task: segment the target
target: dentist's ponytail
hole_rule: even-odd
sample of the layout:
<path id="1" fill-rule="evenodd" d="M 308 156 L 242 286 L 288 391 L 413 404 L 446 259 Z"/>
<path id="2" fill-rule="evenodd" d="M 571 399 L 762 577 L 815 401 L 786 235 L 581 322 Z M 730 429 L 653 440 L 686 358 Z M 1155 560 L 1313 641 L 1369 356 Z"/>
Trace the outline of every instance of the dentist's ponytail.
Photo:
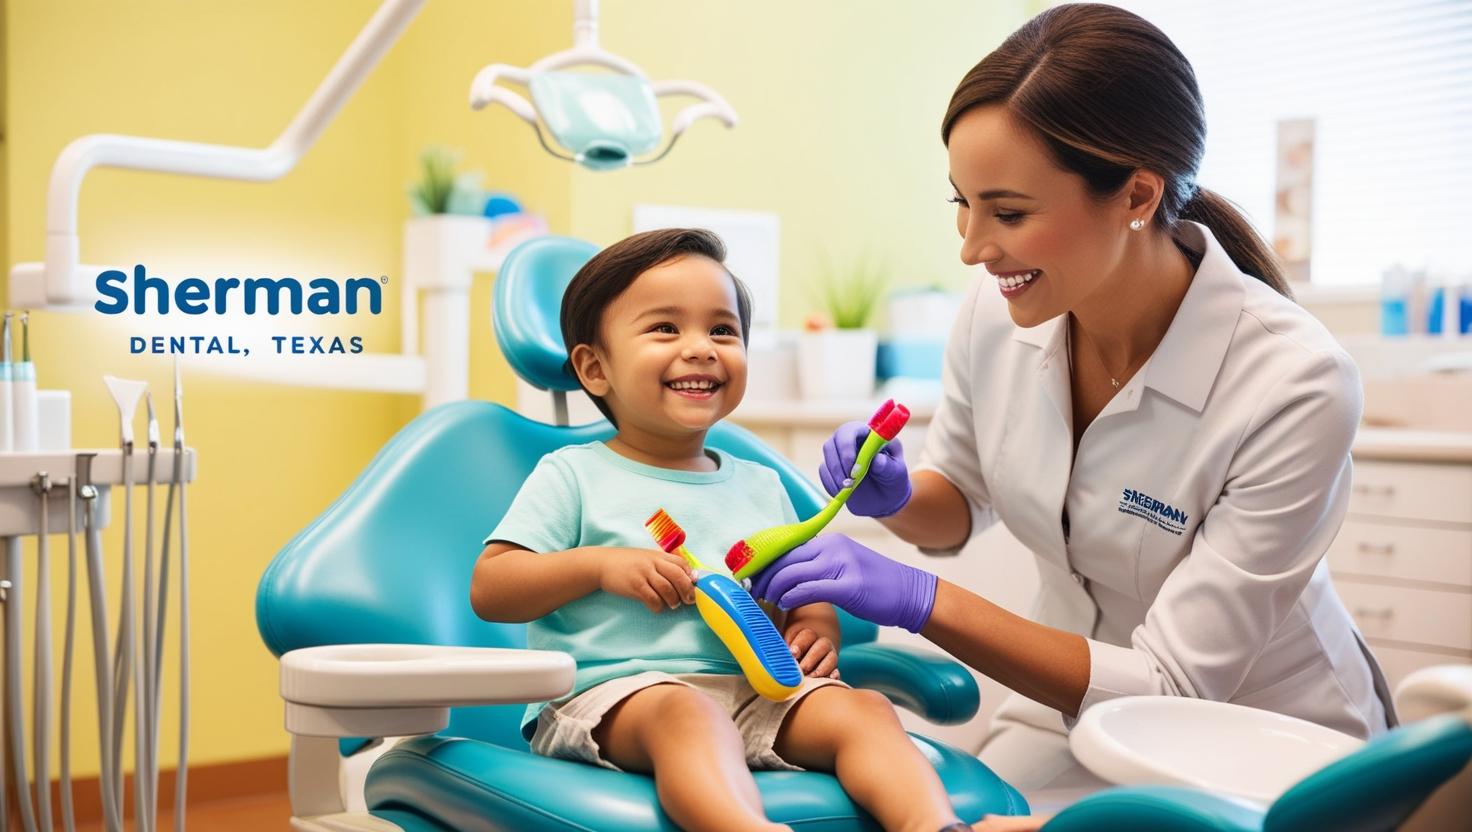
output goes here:
<path id="1" fill-rule="evenodd" d="M 1195 178 L 1205 147 L 1205 111 L 1191 64 L 1162 31 L 1140 17 L 1117 7 L 1097 4 L 1068 4 L 1049 9 L 1026 23 L 965 75 L 954 93 L 943 121 L 942 138 L 946 142 L 960 115 L 978 106 L 999 104 L 1037 133 L 1061 167 L 1082 177 L 1095 197 L 1114 196 L 1137 169 L 1151 170 L 1164 178 L 1166 185 L 1152 223 L 1158 229 L 1171 233 L 1183 219 L 1205 224 L 1237 267 L 1291 298 L 1279 259 L 1238 208 L 1218 194 L 1196 186 Z"/>
<path id="2" fill-rule="evenodd" d="M 1284 277 L 1281 264 L 1276 254 L 1258 234 L 1240 210 L 1226 198 L 1215 192 L 1198 187 L 1181 208 L 1180 219 L 1196 221 L 1208 227 L 1238 269 L 1263 281 L 1284 296 L 1294 297 Z"/>

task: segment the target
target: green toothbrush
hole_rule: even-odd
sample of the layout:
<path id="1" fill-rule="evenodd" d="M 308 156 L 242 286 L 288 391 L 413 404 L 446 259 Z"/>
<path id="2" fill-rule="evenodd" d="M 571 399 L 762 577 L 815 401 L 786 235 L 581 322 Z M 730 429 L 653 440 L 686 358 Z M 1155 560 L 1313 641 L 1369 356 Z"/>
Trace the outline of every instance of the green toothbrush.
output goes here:
<path id="1" fill-rule="evenodd" d="M 887 400 L 869 421 L 870 431 L 858 453 L 847 485 L 835 495 L 821 511 L 805 521 L 767 528 L 736 542 L 726 553 L 725 564 L 737 580 L 742 580 L 760 571 L 787 552 L 810 540 L 822 531 L 841 509 L 853 491 L 863 480 L 875 455 L 896 436 L 909 419 L 910 413 L 906 407 Z"/>

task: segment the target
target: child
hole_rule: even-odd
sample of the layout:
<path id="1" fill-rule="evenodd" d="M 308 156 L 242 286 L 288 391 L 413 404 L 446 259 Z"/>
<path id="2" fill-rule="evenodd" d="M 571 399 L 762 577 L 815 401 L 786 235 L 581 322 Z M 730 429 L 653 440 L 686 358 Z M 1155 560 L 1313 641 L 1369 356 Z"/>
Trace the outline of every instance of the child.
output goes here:
<path id="1" fill-rule="evenodd" d="M 664 508 L 686 530 L 688 548 L 714 568 L 729 545 L 751 531 L 797 519 L 776 472 L 704 446 L 707 430 L 736 407 L 744 393 L 750 302 L 744 286 L 725 270 L 722 241 L 708 231 L 677 229 L 639 233 L 600 252 L 576 274 L 564 297 L 560 321 L 571 365 L 583 388 L 618 431 L 612 439 L 560 449 L 540 461 L 491 535 L 473 573 L 471 601 L 480 618 L 527 623 L 530 648 L 568 651 L 578 662 L 574 691 L 562 699 L 529 707 L 522 727 L 536 753 L 653 774 L 662 807 L 681 828 L 693 830 L 764 830 L 788 828 L 766 820 L 750 768 L 834 771 L 849 794 L 888 829 L 929 832 L 961 825 L 936 774 L 904 732 L 888 701 L 878 693 L 852 689 L 837 679 L 837 616 L 826 603 L 794 608 L 779 625 L 806 677 L 796 696 L 779 703 L 760 698 L 745 681 L 736 662 L 695 611 L 691 571 L 679 556 L 656 550 L 643 524 L 656 508 Z"/>

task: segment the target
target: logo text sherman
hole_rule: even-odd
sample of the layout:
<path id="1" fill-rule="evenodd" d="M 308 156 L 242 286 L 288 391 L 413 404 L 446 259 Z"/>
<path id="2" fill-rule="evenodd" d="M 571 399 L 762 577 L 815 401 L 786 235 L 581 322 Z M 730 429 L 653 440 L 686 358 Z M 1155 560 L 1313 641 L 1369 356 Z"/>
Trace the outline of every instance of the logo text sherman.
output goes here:
<path id="1" fill-rule="evenodd" d="M 314 278 L 305 285 L 297 278 L 218 278 L 210 282 L 197 278 L 186 278 L 173 287 L 166 279 L 147 274 L 145 266 L 140 264 L 134 267 L 131 289 L 131 310 L 139 315 L 149 313 L 149 295 L 156 299 L 155 308 L 159 314 L 169 314 L 171 306 L 186 315 L 200 315 L 211 311 L 220 315 L 226 314 L 239 296 L 245 314 L 253 314 L 263 305 L 267 314 L 278 315 L 284 310 L 295 315 L 305 311 L 315 315 L 355 314 L 365 293 L 368 311 L 375 315 L 380 314 L 382 303 L 380 280 L 372 278 L 349 278 L 341 284 L 329 278 Z M 110 315 L 121 314 L 130 309 L 129 276 L 121 270 L 107 270 L 98 275 L 95 289 L 103 297 L 94 304 L 97 311 Z"/>
<path id="2" fill-rule="evenodd" d="M 1152 522 L 1162 529 L 1178 535 L 1182 534 L 1189 519 L 1186 513 L 1134 489 L 1123 489 L 1118 511 Z"/>

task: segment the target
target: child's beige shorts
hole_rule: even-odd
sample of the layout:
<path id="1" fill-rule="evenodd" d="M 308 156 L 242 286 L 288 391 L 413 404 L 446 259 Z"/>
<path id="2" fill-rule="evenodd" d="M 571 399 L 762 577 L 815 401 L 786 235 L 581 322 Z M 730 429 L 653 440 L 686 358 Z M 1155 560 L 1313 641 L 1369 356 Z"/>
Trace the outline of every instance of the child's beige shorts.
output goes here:
<path id="1" fill-rule="evenodd" d="M 658 684 L 677 683 L 699 690 L 717 702 L 731 717 L 743 739 L 747 765 L 754 770 L 802 770 L 781 759 L 772 748 L 787 712 L 802 698 L 812 691 L 826 685 L 848 686 L 841 681 L 825 677 L 806 677 L 795 695 L 781 702 L 766 699 L 757 694 L 742 675 L 690 674 L 670 674 L 659 671 L 647 671 L 599 684 L 564 702 L 549 704 L 539 715 L 531 746 L 532 752 L 546 756 L 584 761 L 620 770 L 601 755 L 593 733 L 605 714 L 617 704 L 639 690 Z"/>

